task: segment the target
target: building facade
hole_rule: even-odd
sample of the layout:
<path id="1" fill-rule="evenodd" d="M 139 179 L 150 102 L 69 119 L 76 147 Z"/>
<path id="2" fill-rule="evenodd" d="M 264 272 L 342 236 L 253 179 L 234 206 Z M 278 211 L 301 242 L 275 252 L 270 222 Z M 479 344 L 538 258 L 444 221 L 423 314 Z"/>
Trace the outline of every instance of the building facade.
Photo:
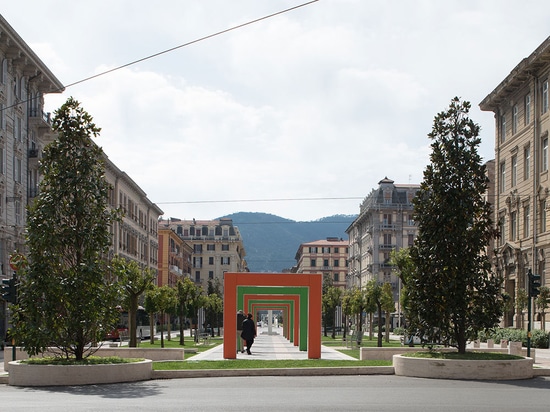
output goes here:
<path id="1" fill-rule="evenodd" d="M 347 278 L 348 287 L 364 287 L 369 281 L 374 280 L 380 283 L 391 283 L 397 301 L 399 292 L 399 281 L 390 262 L 390 255 L 391 251 L 411 246 L 417 233 L 417 228 L 413 219 L 413 206 L 412 201 L 420 185 L 399 185 L 386 177 L 379 182 L 379 187 L 375 189 L 365 198 L 360 206 L 360 212 L 358 216 L 346 231 L 349 237 L 349 262 Z"/>
<path id="2" fill-rule="evenodd" d="M 159 245 L 158 262 L 158 275 L 157 282 L 158 286 L 162 286 L 166 285 L 174 287 L 178 280 L 191 276 L 192 247 L 176 234 L 171 228 L 161 226 L 158 230 Z"/>
<path id="3" fill-rule="evenodd" d="M 11 276 L 8 264 L 9 254 L 15 250 L 25 251 L 24 229 L 26 225 L 26 206 L 37 196 L 39 179 L 38 162 L 51 130 L 50 114 L 43 111 L 44 94 L 63 92 L 64 86 L 7 22 L 0 14 L 0 265 L 3 278 Z"/>
<path id="4" fill-rule="evenodd" d="M 528 287 L 526 277 L 529 270 L 541 275 L 541 284 L 550 286 L 549 274 L 545 257 L 550 254 L 550 234 L 547 216 L 550 204 L 549 151 L 550 108 L 549 93 L 550 71 L 550 36 L 530 55 L 522 60 L 479 105 L 481 110 L 494 112 L 495 121 L 495 186 L 493 203 L 496 223 L 500 232 L 500 237 L 495 245 L 495 271 L 504 278 L 504 289 L 514 299 Z M 503 318 L 503 326 L 524 327 L 526 318 L 521 310 L 510 308 Z"/>
<path id="5" fill-rule="evenodd" d="M 319 240 L 300 244 L 295 257 L 297 264 L 295 271 L 297 273 L 322 273 L 324 278 L 328 278 L 332 280 L 334 286 L 346 288 L 346 278 L 348 267 L 348 254 L 349 242 L 340 238 L 334 237 L 330 237 L 323 240 Z"/>
<path id="6" fill-rule="evenodd" d="M 111 256 L 118 255 L 124 258 L 135 261 L 143 268 L 158 270 L 158 253 L 159 249 L 158 228 L 158 221 L 163 212 L 159 207 L 148 199 L 146 194 L 126 173 L 122 171 L 105 156 L 105 178 L 112 186 L 109 196 L 109 203 L 113 208 L 122 207 L 123 217 L 120 222 L 114 222 L 111 228 L 112 237 Z"/>
<path id="7" fill-rule="evenodd" d="M 206 291 L 208 281 L 218 282 L 221 291 L 223 291 L 223 277 L 225 272 L 243 272 L 248 271 L 245 258 L 246 254 L 242 238 L 238 229 L 230 218 L 222 218 L 218 220 L 183 220 L 172 218 L 167 220 L 161 220 L 159 224 L 161 228 L 170 228 L 192 248 L 191 265 L 191 279 L 197 284 L 201 284 Z"/>

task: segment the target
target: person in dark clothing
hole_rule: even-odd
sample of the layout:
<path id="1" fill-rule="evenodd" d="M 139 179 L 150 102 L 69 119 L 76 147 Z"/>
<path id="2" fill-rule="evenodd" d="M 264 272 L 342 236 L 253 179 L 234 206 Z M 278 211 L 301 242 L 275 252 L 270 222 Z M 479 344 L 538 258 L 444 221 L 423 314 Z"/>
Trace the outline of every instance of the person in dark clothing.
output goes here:
<path id="1" fill-rule="evenodd" d="M 243 321 L 242 326 L 242 331 L 241 336 L 246 342 L 246 349 L 248 354 L 251 355 L 251 350 L 250 352 L 251 347 L 254 342 L 254 338 L 257 336 L 255 323 L 252 318 L 253 317 L 251 313 L 247 313 L 247 318 Z"/>

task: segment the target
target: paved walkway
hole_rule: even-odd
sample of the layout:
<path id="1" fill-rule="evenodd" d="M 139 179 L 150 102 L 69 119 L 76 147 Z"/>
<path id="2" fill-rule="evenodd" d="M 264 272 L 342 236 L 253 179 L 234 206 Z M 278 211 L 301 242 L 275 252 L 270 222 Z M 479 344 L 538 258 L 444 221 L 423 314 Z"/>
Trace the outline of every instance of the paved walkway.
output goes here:
<path id="1" fill-rule="evenodd" d="M 237 353 L 237 359 L 279 360 L 285 359 L 292 360 L 308 359 L 308 355 L 307 351 L 301 351 L 284 337 L 280 334 L 275 334 L 269 335 L 263 328 L 258 328 L 258 335 L 251 349 L 252 355 L 245 353 Z M 223 344 L 211 349 L 200 353 L 189 358 L 189 360 L 223 360 Z M 357 360 L 332 348 L 321 345 L 321 359 L 352 360 Z"/>

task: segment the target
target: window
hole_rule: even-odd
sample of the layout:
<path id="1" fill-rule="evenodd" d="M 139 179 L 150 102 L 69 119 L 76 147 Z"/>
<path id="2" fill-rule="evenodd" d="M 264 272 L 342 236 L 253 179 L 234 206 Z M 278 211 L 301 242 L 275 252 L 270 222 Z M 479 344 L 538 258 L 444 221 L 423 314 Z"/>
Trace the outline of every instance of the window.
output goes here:
<path id="1" fill-rule="evenodd" d="M 501 131 L 501 142 L 505 142 L 506 138 L 506 118 L 505 114 L 502 114 L 500 119 Z"/>
<path id="2" fill-rule="evenodd" d="M 330 253 L 330 247 L 322 247 L 322 253 Z"/>
<path id="3" fill-rule="evenodd" d="M 384 234 L 383 237 L 383 245 L 386 246 L 391 246 L 392 242 L 392 235 L 390 234 Z"/>
<path id="4" fill-rule="evenodd" d="M 500 165 L 500 176 L 499 187 L 500 193 L 504 193 L 506 189 L 506 166 L 505 162 L 502 162 Z"/>
<path id="5" fill-rule="evenodd" d="M 0 77 L 0 80 L 2 84 L 6 84 L 7 82 L 8 61 L 5 57 L 2 62 Z"/>
<path id="6" fill-rule="evenodd" d="M 208 273 L 208 277 L 210 280 L 214 279 L 214 273 L 213 271 L 209 271 Z"/>
<path id="7" fill-rule="evenodd" d="M 338 247 L 334 247 L 334 253 L 339 253 L 339 248 Z"/>
<path id="8" fill-rule="evenodd" d="M 5 174 L 5 150 L 3 146 L 0 146 L 0 172 L 1 174 Z"/>
<path id="9" fill-rule="evenodd" d="M 224 251 L 229 251 L 229 244 L 222 244 L 222 246 L 221 244 L 222 248 L 221 250 Z"/>
<path id="10" fill-rule="evenodd" d="M 506 241 L 506 230 L 505 232 L 506 226 L 506 221 L 504 215 L 500 220 L 499 230 L 500 232 L 500 245 L 504 245 Z"/>
<path id="11" fill-rule="evenodd" d="M 512 187 L 516 186 L 517 182 L 517 155 L 513 155 L 511 159 L 511 185 Z"/>
<path id="12" fill-rule="evenodd" d="M 524 227 L 523 233 L 525 238 L 529 237 L 530 233 L 529 231 L 530 227 L 529 228 L 530 222 L 530 209 L 529 205 L 528 205 L 524 207 L 524 211 L 523 214 L 524 218 L 523 229 Z"/>
<path id="13" fill-rule="evenodd" d="M 316 253 L 318 252 L 318 248 L 316 247 L 309 247 L 309 253 Z"/>
<path id="14" fill-rule="evenodd" d="M 524 180 L 528 180 L 530 177 L 530 146 L 528 146 L 524 148 Z"/>
<path id="15" fill-rule="evenodd" d="M 21 210 L 22 212 L 21 204 L 21 200 L 15 200 L 15 221 L 16 225 L 21 225 Z"/>
<path id="16" fill-rule="evenodd" d="M 524 121 L 525 125 L 528 125 L 530 123 L 531 111 L 531 98 L 530 94 L 528 94 L 525 96 L 524 107 Z"/>
<path id="17" fill-rule="evenodd" d="M 15 156 L 14 157 L 14 180 L 19 183 L 23 182 L 22 181 L 22 161 L 19 157 Z"/>
<path id="18" fill-rule="evenodd" d="M 323 267 L 329 267 L 329 259 L 324 259 L 323 262 Z"/>
<path id="19" fill-rule="evenodd" d="M 215 251 L 215 244 L 207 244 L 207 251 Z"/>
<path id="20" fill-rule="evenodd" d="M 221 264 L 224 265 L 229 265 L 230 263 L 230 257 L 221 257 Z"/>
<path id="21" fill-rule="evenodd" d="M 414 242 L 414 234 L 408 234 L 408 247 L 413 246 Z"/>
<path id="22" fill-rule="evenodd" d="M 391 225 L 392 223 L 392 214 L 384 214 L 383 217 L 383 224 L 386 225 Z"/>
<path id="23" fill-rule="evenodd" d="M 196 283 L 200 283 L 201 281 L 200 271 L 196 271 L 195 274 L 195 281 Z"/>
<path id="24" fill-rule="evenodd" d="M 541 218 L 540 225 L 540 229 L 541 233 L 547 232 L 546 231 L 546 200 L 542 200 L 540 204 L 540 220 Z"/>
<path id="25" fill-rule="evenodd" d="M 312 267 L 316 267 L 316 259 L 310 259 L 310 266 Z"/>
<path id="26" fill-rule="evenodd" d="M 334 282 L 339 282 L 339 273 L 335 273 L 334 272 L 333 277 Z"/>
<path id="27" fill-rule="evenodd" d="M 549 92 L 548 88 L 549 84 L 547 80 L 543 82 L 542 91 L 542 113 L 546 113 L 548 111 L 549 99 Z"/>
<path id="28" fill-rule="evenodd" d="M 339 267 L 339 259 L 334 259 L 334 267 Z"/>
<path id="29" fill-rule="evenodd" d="M 515 134 L 517 133 L 518 123 L 518 109 L 517 105 L 514 105 L 512 109 L 512 133 Z"/>
<path id="30" fill-rule="evenodd" d="M 202 257 L 193 257 L 193 267 L 196 268 L 202 268 Z"/>
<path id="31" fill-rule="evenodd" d="M 211 255 L 208 259 L 209 266 L 210 265 L 214 265 L 214 257 L 212 256 Z"/>
<path id="32" fill-rule="evenodd" d="M 510 213 L 510 240 L 514 242 L 517 238 L 517 213 L 518 212 L 514 211 Z"/>
<path id="33" fill-rule="evenodd" d="M 0 130 L 4 130 L 5 128 L 5 117 L 4 104 L 2 103 L 0 103 Z"/>
<path id="34" fill-rule="evenodd" d="M 542 154 L 541 152 L 542 158 L 542 171 L 547 171 L 548 169 L 548 138 L 544 138 L 542 142 Z"/>
<path id="35" fill-rule="evenodd" d="M 194 253 L 202 253 L 202 244 L 194 244 Z"/>

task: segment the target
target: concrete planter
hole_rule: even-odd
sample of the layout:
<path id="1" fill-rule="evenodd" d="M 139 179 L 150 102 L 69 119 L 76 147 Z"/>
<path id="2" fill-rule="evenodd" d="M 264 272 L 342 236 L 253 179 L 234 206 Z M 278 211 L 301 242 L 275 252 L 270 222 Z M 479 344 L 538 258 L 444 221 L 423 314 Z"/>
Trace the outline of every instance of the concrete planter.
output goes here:
<path id="1" fill-rule="evenodd" d="M 151 379 L 152 373 L 152 360 L 145 360 L 140 362 L 117 364 L 83 365 L 31 365 L 15 361 L 9 362 L 10 366 L 9 377 L 9 384 L 17 386 L 64 386 L 128 382 L 147 380 Z"/>
<path id="2" fill-rule="evenodd" d="M 416 358 L 399 355 L 393 355 L 393 362 L 395 375 L 414 377 L 445 379 L 476 380 L 505 380 L 528 379 L 533 378 L 534 374 L 533 369 L 533 358 L 526 358 L 514 360 L 467 360 L 445 359 Z"/>

